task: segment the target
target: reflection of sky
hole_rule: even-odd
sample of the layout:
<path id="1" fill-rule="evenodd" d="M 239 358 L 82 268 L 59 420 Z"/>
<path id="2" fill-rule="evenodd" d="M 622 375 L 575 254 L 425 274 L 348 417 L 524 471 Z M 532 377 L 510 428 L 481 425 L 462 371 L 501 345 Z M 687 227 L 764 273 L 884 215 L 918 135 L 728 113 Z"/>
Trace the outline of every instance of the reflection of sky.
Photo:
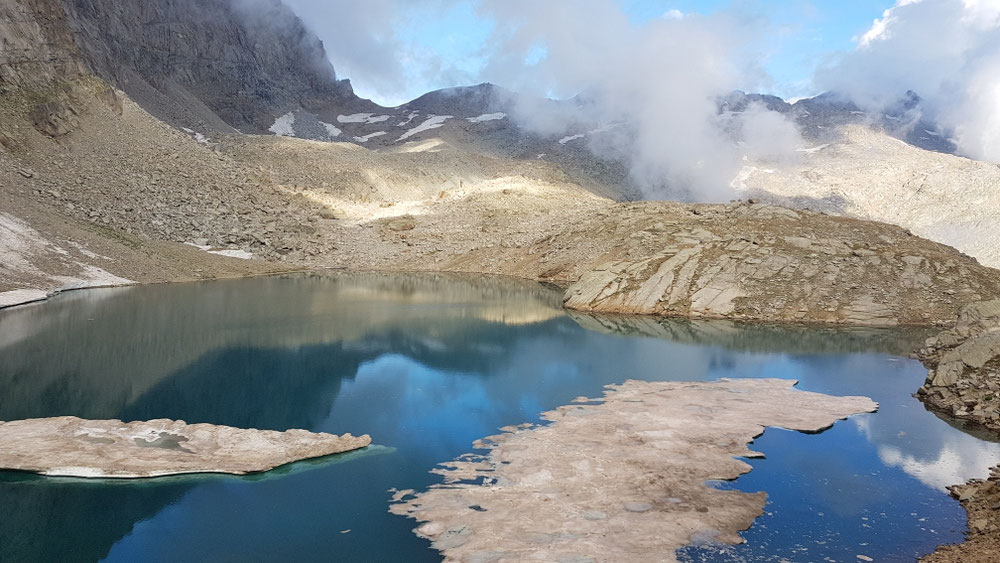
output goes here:
<path id="1" fill-rule="evenodd" d="M 305 470 L 269 480 L 220 479 L 188 482 L 167 496 L 137 487 L 111 489 L 16 485 L 0 481 L 0 510 L 59 511 L 81 525 L 72 533 L 94 537 L 113 533 L 107 560 L 330 560 L 436 561 L 439 557 L 411 532 L 415 522 L 387 513 L 388 488 L 425 488 L 439 479 L 427 471 L 470 450 L 474 439 L 496 433 L 500 426 L 539 421 L 539 414 L 581 396 L 598 397 L 606 384 L 629 380 L 703 380 L 721 377 L 774 377 L 798 379 L 800 389 L 843 395 L 867 395 L 880 403 L 879 413 L 854 417 L 817 436 L 769 429 L 753 446 L 769 457 L 751 462 L 756 470 L 727 486 L 770 493 L 768 511 L 746 535 L 750 542 L 728 554 L 734 559 L 779 553 L 791 560 L 853 559 L 855 553 L 883 556 L 927 552 L 938 543 L 959 540 L 964 520 L 960 508 L 940 488 L 980 475 L 1000 459 L 1000 446 L 964 434 L 927 412 L 911 395 L 925 376 L 919 363 L 878 353 L 832 353 L 800 346 L 791 354 L 788 330 L 768 338 L 767 328 L 743 328 L 752 350 L 693 338 L 683 342 L 588 332 L 565 316 L 513 327 L 466 317 L 457 331 L 455 314 L 434 304 L 407 306 L 404 324 L 390 324 L 398 299 L 353 306 L 347 331 L 324 322 L 330 334 L 351 334 L 329 340 L 310 338 L 296 345 L 294 317 L 258 328 L 260 344 L 216 347 L 162 379 L 146 384 L 143 392 L 126 405 L 100 397 L 129 397 L 129 379 L 117 374 L 83 394 L 70 384 L 75 372 L 48 374 L 47 356 L 23 356 L 20 363 L 47 376 L 45 386 L 31 387 L 33 379 L 10 376 L 0 389 L 28 405 L 54 405 L 70 414 L 97 401 L 107 416 L 162 416 L 224 422 L 279 428 L 300 424 L 319 431 L 370 433 L 376 444 L 396 448 L 393 452 Z M 259 327 L 253 303 L 262 299 L 250 282 L 241 284 L 224 314 L 211 327 Z M 8 538 L 63 534 L 56 528 L 8 519 L 0 522 L 0 547 Z M 166 346 L 141 334 L 116 333 L 120 346 L 142 360 L 144 345 Z M 187 339 L 198 340 L 201 323 L 178 317 L 172 330 Z M 103 356 L 53 359 L 53 366 L 101 366 Z M 328 287 L 298 281 L 292 286 L 311 300 Z M 30 335 L 1 353 L 46 348 Z M 106 533 L 106 518 L 90 518 L 108 511 L 129 526 Z M 138 287 L 127 295 L 153 307 L 156 293 Z M 323 292 L 324 310 L 339 310 L 335 297 Z M 266 284 L 268 297 L 280 292 L 283 283 L 272 279 Z M 77 350 L 68 336 L 57 333 L 62 349 Z M 31 559 L 31 541 L 24 541 L 20 559 Z M 170 300 L 183 299 L 183 286 L 172 286 Z M 269 326 L 283 335 L 276 339 L 262 333 Z M 42 334 L 25 321 L 24 335 Z M 143 369 L 119 358 L 122 369 Z M 129 503 L 117 502 L 123 489 L 129 492 Z M 687 554 L 696 559 L 707 553 L 695 550 Z M 377 321 L 365 325 L 368 310 Z"/>
<path id="2" fill-rule="evenodd" d="M 196 488 L 174 506 L 142 525 L 116 545 L 109 559 L 123 561 L 152 549 L 170 553 L 206 542 L 219 546 L 220 538 L 198 537 L 218 521 L 238 521 L 222 529 L 227 545 L 239 545 L 238 554 L 269 553 L 255 530 L 267 526 L 269 516 L 242 517 L 243 512 L 265 511 L 293 520 L 321 518 L 325 522 L 282 531 L 288 541 L 362 551 L 380 548 L 364 540 L 366 530 L 381 528 L 396 517 L 384 514 L 388 487 L 423 488 L 438 480 L 426 470 L 469 450 L 474 439 L 495 433 L 500 426 L 538 420 L 537 414 L 580 395 L 598 396 L 604 384 L 627 379 L 709 379 L 719 377 L 777 377 L 798 379 L 800 388 L 838 394 L 866 394 L 881 402 L 878 414 L 857 416 L 818 436 L 771 429 L 753 445 L 769 457 L 751 462 L 757 469 L 732 485 L 743 491 L 767 490 L 770 496 L 768 512 L 746 535 L 750 543 L 718 553 L 709 551 L 713 558 L 753 559 L 780 553 L 792 560 L 867 554 L 874 557 L 917 556 L 939 543 L 959 540 L 965 524 L 961 508 L 940 491 L 940 484 L 960 481 L 1000 460 L 1000 448 L 960 433 L 924 410 L 909 394 L 923 375 L 919 364 L 877 354 L 841 356 L 791 356 L 774 353 L 749 353 L 650 339 L 623 338 L 573 330 L 571 325 L 559 324 L 543 334 L 502 344 L 505 354 L 497 356 L 494 344 L 485 345 L 493 357 L 481 373 L 435 368 L 407 355 L 387 352 L 359 365 L 355 377 L 344 380 L 326 418 L 316 429 L 333 432 L 348 425 L 373 434 L 376 443 L 399 448 L 394 456 L 366 461 L 360 482 L 352 479 L 357 464 L 318 470 L 265 485 L 238 483 Z M 316 503 L 323 497 L 350 505 L 353 517 L 327 515 L 331 508 Z M 404 561 L 402 545 L 421 550 L 421 543 L 399 537 L 403 544 L 379 557 Z M 952 459 L 945 474 L 933 474 L 942 456 Z M 692 550 L 683 554 L 697 560 L 705 551 Z M 161 537 L 164 527 L 180 530 Z M 906 458 L 898 463 L 886 451 Z M 347 482 L 351 490 L 337 491 Z M 353 530 L 340 535 L 338 528 Z"/>

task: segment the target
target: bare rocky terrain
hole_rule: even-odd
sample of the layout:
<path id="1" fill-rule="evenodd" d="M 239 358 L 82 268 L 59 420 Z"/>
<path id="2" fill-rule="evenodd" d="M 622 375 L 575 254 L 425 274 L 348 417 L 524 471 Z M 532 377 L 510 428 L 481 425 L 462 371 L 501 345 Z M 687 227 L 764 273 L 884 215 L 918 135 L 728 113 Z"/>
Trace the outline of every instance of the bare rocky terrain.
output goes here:
<path id="1" fill-rule="evenodd" d="M 975 479 L 965 484 L 953 486 L 949 489 L 953 497 L 960 501 L 969 516 L 969 530 L 966 541 L 961 544 L 942 546 L 935 552 L 921 559 L 921 561 L 936 563 L 991 563 L 995 561 L 1000 550 L 1000 465 L 991 470 L 991 475 L 986 479 Z"/>
<path id="2" fill-rule="evenodd" d="M 982 427 L 1000 434 L 1000 299 L 972 304 L 961 308 L 956 326 L 929 339 L 918 354 L 930 370 L 926 383 L 918 392 L 921 399 L 930 407 L 973 427 Z"/>

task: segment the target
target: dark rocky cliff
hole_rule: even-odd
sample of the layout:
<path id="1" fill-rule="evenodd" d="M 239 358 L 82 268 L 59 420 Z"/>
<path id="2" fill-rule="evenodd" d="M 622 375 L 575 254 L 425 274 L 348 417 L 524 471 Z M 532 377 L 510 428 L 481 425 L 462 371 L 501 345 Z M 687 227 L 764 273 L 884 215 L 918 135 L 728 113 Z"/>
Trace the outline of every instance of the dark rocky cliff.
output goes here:
<path id="1" fill-rule="evenodd" d="M 227 131 L 264 132 L 277 116 L 297 108 L 363 110 L 372 104 L 355 96 L 348 80 L 338 80 L 320 41 L 308 31 L 296 15 L 279 0 L 0 0 L 0 87 L 11 88 L 76 77 L 88 69 L 123 90 L 153 114 L 168 122 L 207 131 Z"/>

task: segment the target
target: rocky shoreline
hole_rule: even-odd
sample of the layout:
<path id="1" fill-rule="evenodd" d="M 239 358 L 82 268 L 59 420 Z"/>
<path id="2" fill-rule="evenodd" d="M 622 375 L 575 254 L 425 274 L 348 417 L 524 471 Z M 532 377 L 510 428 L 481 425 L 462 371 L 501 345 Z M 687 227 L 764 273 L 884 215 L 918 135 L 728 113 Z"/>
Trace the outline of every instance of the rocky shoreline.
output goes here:
<path id="1" fill-rule="evenodd" d="M 979 427 L 991 432 L 1000 433 L 1000 299 L 966 305 L 961 309 L 955 326 L 927 340 L 924 347 L 918 352 L 918 356 L 930 370 L 925 384 L 919 389 L 917 396 L 931 409 L 973 428 Z"/>
<path id="2" fill-rule="evenodd" d="M 969 529 L 966 541 L 960 544 L 942 546 L 934 553 L 920 560 L 929 563 L 994 563 L 1000 553 L 1000 464 L 991 470 L 991 475 L 985 480 L 975 479 L 963 485 L 957 485 L 949 488 L 950 494 L 960 502 L 967 512 L 969 521 Z"/>

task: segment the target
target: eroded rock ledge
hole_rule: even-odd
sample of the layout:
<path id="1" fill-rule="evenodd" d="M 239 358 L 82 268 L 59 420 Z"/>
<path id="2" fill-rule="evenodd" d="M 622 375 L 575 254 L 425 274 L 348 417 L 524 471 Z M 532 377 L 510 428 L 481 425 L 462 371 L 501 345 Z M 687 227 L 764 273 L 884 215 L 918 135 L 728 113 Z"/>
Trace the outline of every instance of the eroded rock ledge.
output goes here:
<path id="1" fill-rule="evenodd" d="M 1000 432 L 1000 299 L 970 304 L 961 309 L 955 327 L 929 339 L 918 354 L 930 370 L 925 384 L 918 392 L 918 397 L 932 408 L 976 426 L 984 427 L 992 431 Z"/>
<path id="2" fill-rule="evenodd" d="M 707 383 L 630 381 L 608 389 L 602 402 L 580 398 L 577 403 L 542 414 L 552 425 L 506 427 L 503 434 L 478 441 L 474 447 L 490 449 L 484 457 L 468 454 L 435 470 L 446 482 L 416 495 L 412 490 L 396 492 L 390 511 L 422 522 L 415 533 L 428 539 L 451 561 L 623 561 L 672 560 L 675 549 L 689 543 L 695 537 L 713 537 L 726 543 L 742 543 L 738 531 L 748 528 L 763 509 L 767 494 L 718 490 L 704 485 L 707 480 L 732 479 L 751 470 L 751 466 L 733 456 L 759 457 L 746 446 L 769 425 L 804 431 L 818 431 L 851 414 L 875 411 L 878 405 L 866 397 L 835 397 L 792 389 L 795 381 L 774 379 L 752 380 L 725 379 Z"/>
<path id="3" fill-rule="evenodd" d="M 966 484 L 950 487 L 949 490 L 954 498 L 958 499 L 967 512 L 969 520 L 969 531 L 965 543 L 938 547 L 938 551 L 920 560 L 929 563 L 994 563 L 1000 551 L 1000 465 L 991 470 L 991 476 L 985 480 L 975 479 Z"/>
<path id="4" fill-rule="evenodd" d="M 25 471 L 52 476 L 100 478 L 140 478 L 199 473 L 223 473 L 240 475 L 265 471 L 291 462 L 359 449 L 372 443 L 368 434 L 357 437 L 347 434 L 340 436 L 294 429 L 283 432 L 229 427 L 209 424 L 193 424 L 165 419 L 125 423 L 118 420 L 89 420 L 67 416 L 50 418 L 0 422 L 0 469 Z"/>

